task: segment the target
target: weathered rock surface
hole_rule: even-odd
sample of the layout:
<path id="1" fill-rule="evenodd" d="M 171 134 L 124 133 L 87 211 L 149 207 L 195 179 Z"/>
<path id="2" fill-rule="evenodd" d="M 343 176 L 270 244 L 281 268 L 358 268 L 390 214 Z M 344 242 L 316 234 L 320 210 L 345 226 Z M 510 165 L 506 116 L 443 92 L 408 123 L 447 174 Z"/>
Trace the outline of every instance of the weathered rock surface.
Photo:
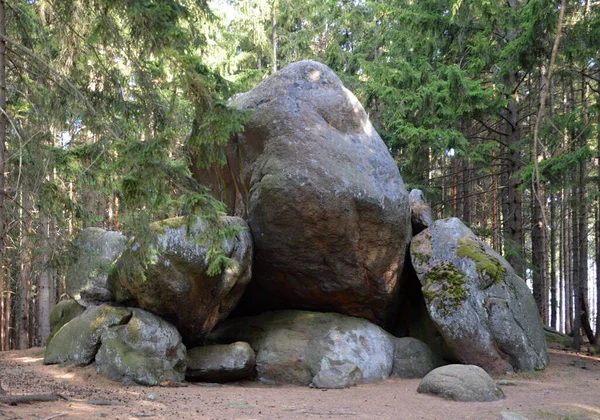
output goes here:
<path id="1" fill-rule="evenodd" d="M 59 302 L 52 310 L 50 314 L 50 334 L 46 342 L 49 343 L 56 333 L 63 326 L 73 319 L 80 315 L 85 311 L 85 307 L 81 305 L 73 299 L 67 299 Z"/>
<path id="2" fill-rule="evenodd" d="M 52 364 L 63 363 L 76 366 L 88 365 L 93 361 L 101 342 L 101 336 L 108 328 L 127 323 L 131 316 L 130 310 L 104 304 L 100 306 L 90 306 L 80 315 L 63 326 L 48 343 L 45 354 L 44 364 Z"/>
<path id="3" fill-rule="evenodd" d="M 500 400 L 504 398 L 504 393 L 484 370 L 477 366 L 473 365 L 448 365 L 436 369 L 432 371 L 423 378 L 418 387 L 417 392 L 435 395 L 444 398 L 456 401 L 471 402 L 487 402 Z"/>
<path id="4" fill-rule="evenodd" d="M 361 382 L 363 379 L 362 371 L 356 365 L 350 364 L 342 364 L 344 365 L 334 366 L 328 369 L 319 371 L 309 386 L 321 389 L 340 389 L 354 386 Z"/>
<path id="5" fill-rule="evenodd" d="M 73 242 L 74 248 L 74 261 L 67 270 L 65 281 L 67 293 L 82 305 L 87 306 L 107 302 L 114 301 L 114 297 L 107 284 L 108 275 L 114 263 L 126 248 L 127 238 L 119 232 L 107 231 L 103 229 L 92 227 L 81 231 Z"/>
<path id="6" fill-rule="evenodd" d="M 236 227 L 241 230 L 233 238 L 224 240 L 222 244 L 225 255 L 237 262 L 234 267 L 223 270 L 221 274 L 213 276 L 208 275 L 208 245 L 200 245 L 200 241 L 206 237 L 206 231 L 209 227 L 208 223 L 199 218 L 189 230 L 184 218 L 179 217 L 158 222 L 152 225 L 157 234 L 157 239 L 153 246 L 155 258 L 144 268 L 137 257 L 138 247 L 134 245 L 123 253 L 110 277 L 109 282 L 118 302 L 144 309 L 159 315 L 175 325 L 183 337 L 185 344 L 198 343 L 219 321 L 227 317 L 237 304 L 252 276 L 252 239 L 245 223 L 242 219 L 234 217 L 223 217 L 222 222 L 231 227 Z"/>
<path id="7" fill-rule="evenodd" d="M 517 276 L 512 268 L 503 258 L 475 236 L 458 218 L 435 221 L 429 228 L 413 238 L 411 249 L 412 262 L 421 284 L 428 311 L 432 320 L 457 359 L 464 363 L 477 365 L 492 373 L 504 373 L 512 371 L 528 371 L 545 367 L 548 361 L 543 327 L 532 295 L 524 281 Z"/>
<path id="8" fill-rule="evenodd" d="M 442 363 L 440 357 L 435 355 L 426 344 L 419 340 L 411 337 L 393 338 L 395 347 L 393 368 L 392 371 L 392 376 L 397 376 L 403 378 L 421 378 L 437 367 Z"/>
<path id="9" fill-rule="evenodd" d="M 101 345 L 95 357 L 97 372 L 109 379 L 127 384 L 138 384 L 148 386 L 154 386 L 166 381 L 183 382 L 186 365 L 186 350 L 182 342 L 181 337 L 175 327 L 158 317 L 148 312 L 135 308 L 131 308 L 132 317 L 127 324 L 111 327 L 105 330 L 101 337 Z"/>
<path id="10" fill-rule="evenodd" d="M 336 312 L 361 317 L 383 325 L 398 301 L 398 283 L 411 233 L 408 195 L 395 162 L 354 95 L 345 88 L 338 77 L 325 65 L 311 61 L 302 61 L 290 65 L 265 80 L 253 90 L 232 99 L 231 107 L 254 111 L 245 131 L 232 140 L 226 150 L 227 165 L 219 168 L 194 168 L 196 179 L 212 186 L 214 194 L 225 202 L 233 214 L 247 218 L 254 239 L 255 251 L 254 278 L 248 289 L 245 309 L 256 313 L 266 308 L 275 309 L 301 308 Z"/>
<path id="11" fill-rule="evenodd" d="M 418 189 L 412 189 L 409 194 L 409 203 L 411 214 L 411 221 L 414 236 L 430 226 L 433 222 L 433 218 L 431 209 L 425 199 L 423 192 Z"/>
<path id="12" fill-rule="evenodd" d="M 362 382 L 374 382 L 387 378 L 392 370 L 394 346 L 390 335 L 377 326 L 365 320 L 333 313 L 322 313 L 303 311 L 275 311 L 252 317 L 242 317 L 228 320 L 219 325 L 208 338 L 217 342 L 245 341 L 249 343 L 256 352 L 256 368 L 258 381 L 271 384 L 284 384 L 309 385 L 320 372 L 348 364 L 357 366 L 363 374 Z"/>
<path id="13" fill-rule="evenodd" d="M 187 368 L 185 376 L 187 381 L 212 382 L 222 383 L 245 379 L 253 373 L 256 361 L 256 356 L 254 351 L 248 343 L 242 342 L 236 342 L 231 344 L 202 346 L 194 348 L 188 351 L 187 356 Z"/>

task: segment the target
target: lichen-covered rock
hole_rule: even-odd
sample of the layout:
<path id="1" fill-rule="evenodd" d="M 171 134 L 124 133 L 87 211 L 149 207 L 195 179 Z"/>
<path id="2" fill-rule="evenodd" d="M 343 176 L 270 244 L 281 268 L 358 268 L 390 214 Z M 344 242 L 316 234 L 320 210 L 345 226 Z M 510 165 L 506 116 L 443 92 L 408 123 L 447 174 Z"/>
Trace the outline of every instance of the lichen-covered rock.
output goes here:
<path id="1" fill-rule="evenodd" d="M 238 134 L 226 147 L 227 165 L 205 169 L 197 165 L 193 170 L 198 181 L 210 185 L 215 195 L 227 204 L 232 214 L 247 218 L 253 236 L 256 254 L 254 276 L 243 301 L 247 313 L 258 313 L 265 309 L 299 308 L 342 313 L 367 319 L 382 325 L 397 307 L 399 278 L 411 233 L 408 195 L 395 162 L 356 98 L 327 66 L 313 61 L 301 61 L 290 65 L 266 79 L 254 89 L 232 99 L 231 107 L 254 112 L 243 133 Z"/>
<path id="2" fill-rule="evenodd" d="M 430 226 L 433 222 L 433 218 L 430 206 L 426 202 L 423 192 L 418 189 L 412 189 L 409 194 L 409 204 L 411 212 L 411 221 L 414 236 Z"/>
<path id="3" fill-rule="evenodd" d="M 350 364 L 342 364 L 344 365 L 334 366 L 328 369 L 319 371 L 315 376 L 310 386 L 315 388 L 324 389 L 342 389 L 354 386 L 361 382 L 363 378 L 362 371 L 356 365 Z"/>
<path id="4" fill-rule="evenodd" d="M 233 267 L 224 269 L 219 275 L 208 275 L 209 263 L 208 259 L 209 245 L 204 243 L 207 235 L 206 230 L 212 227 L 199 217 L 189 229 L 185 218 L 179 217 L 155 223 L 151 227 L 156 233 L 156 240 L 153 245 L 153 259 L 146 265 L 140 263 L 139 247 L 135 244 L 124 252 L 110 276 L 109 282 L 118 302 L 144 309 L 159 315 L 176 326 L 187 345 L 199 343 L 210 330 L 221 320 L 227 317 L 237 304 L 251 278 L 252 266 L 252 239 L 245 223 L 242 219 L 234 217 L 225 217 L 221 219 L 225 226 L 232 227 L 239 230 L 233 238 L 223 240 L 222 245 L 224 254 L 236 262 Z"/>
<path id="5" fill-rule="evenodd" d="M 88 365 L 93 361 L 101 342 L 101 336 L 108 328 L 126 323 L 131 317 L 131 311 L 125 308 L 120 308 L 104 304 L 100 306 L 90 306 L 80 315 L 70 321 L 61 328 L 48 343 L 45 354 L 44 364 L 54 364 L 63 363 L 76 366 Z"/>
<path id="6" fill-rule="evenodd" d="M 85 307 L 81 305 L 73 299 L 67 299 L 59 302 L 52 310 L 50 314 L 50 334 L 46 342 L 49 343 L 56 333 L 63 326 L 73 319 L 80 315 L 85 311 Z"/>
<path id="7" fill-rule="evenodd" d="M 411 337 L 393 338 L 395 347 L 394 360 L 392 372 L 392 376 L 397 376 L 403 378 L 421 378 L 440 365 L 442 362 L 440 357 L 435 355 L 426 344 L 419 340 Z"/>
<path id="8" fill-rule="evenodd" d="M 518 277 L 512 268 L 503 258 L 475 236 L 458 218 L 435 221 L 430 227 L 413 238 L 410 251 L 413 265 L 420 281 L 429 314 L 444 340 L 457 359 L 466 364 L 475 364 L 490 372 L 498 374 L 515 371 L 528 371 L 545 367 L 548 361 L 543 327 L 532 295 L 524 281 Z"/>
<path id="9" fill-rule="evenodd" d="M 361 382 L 375 382 L 387 378 L 390 374 L 393 362 L 394 348 L 390 335 L 380 328 L 366 320 L 333 313 L 322 313 L 303 311 L 278 311 L 264 313 L 258 316 L 231 319 L 222 323 L 207 337 L 217 342 L 225 342 L 244 341 L 249 343 L 256 352 L 256 368 L 258 380 L 265 383 L 280 384 L 309 385 L 320 372 L 347 364 L 358 366 L 363 375 Z"/>
<path id="10" fill-rule="evenodd" d="M 115 262 L 126 248 L 127 238 L 119 232 L 107 231 L 100 228 L 92 227 L 86 229 L 79 233 L 73 242 L 73 262 L 68 268 L 65 279 L 67 293 L 83 306 L 94 305 L 115 300 L 107 284 L 108 276 Z"/>
<path id="11" fill-rule="evenodd" d="M 236 342 L 231 344 L 217 345 L 210 345 L 193 348 L 187 352 L 187 361 L 186 380 L 191 381 L 223 383 L 245 379 L 253 373 L 255 367 L 256 357 L 255 352 L 249 344 L 244 342 Z"/>
<path id="12" fill-rule="evenodd" d="M 500 400 L 504 398 L 504 393 L 487 373 L 479 367 L 474 365 L 448 365 L 436 369 L 432 371 L 423 378 L 418 387 L 417 392 L 435 395 L 449 400 L 468 402 L 487 402 Z"/>
<path id="13" fill-rule="evenodd" d="M 96 369 L 98 373 L 112 380 L 128 384 L 138 384 L 148 386 L 154 386 L 166 381 L 179 382 L 183 381 L 186 367 L 186 349 L 176 328 L 160 318 L 148 312 L 135 308 L 131 308 L 132 316 L 127 324 L 111 327 L 105 330 L 101 337 L 101 345 L 96 355 Z"/>

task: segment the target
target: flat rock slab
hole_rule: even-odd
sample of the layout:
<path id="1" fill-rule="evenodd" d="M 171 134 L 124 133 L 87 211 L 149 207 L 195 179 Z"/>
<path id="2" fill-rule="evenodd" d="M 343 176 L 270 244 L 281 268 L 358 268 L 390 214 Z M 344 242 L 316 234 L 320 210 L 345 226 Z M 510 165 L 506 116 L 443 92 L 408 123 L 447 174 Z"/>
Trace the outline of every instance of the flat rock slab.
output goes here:
<path id="1" fill-rule="evenodd" d="M 423 378 L 416 392 L 429 394 L 456 401 L 471 402 L 487 402 L 500 400 L 504 398 L 504 394 L 491 377 L 480 367 L 473 365 L 448 365 L 433 370 Z"/>
<path id="2" fill-rule="evenodd" d="M 209 336 L 209 340 L 223 343 L 241 341 L 249 343 L 256 352 L 256 363 L 257 379 L 264 383 L 275 384 L 309 385 L 320 372 L 346 365 L 353 365 L 359 368 L 362 373 L 361 382 L 376 382 L 387 378 L 392 370 L 394 347 L 391 336 L 379 327 L 363 319 L 332 313 L 321 313 L 305 311 L 275 311 L 252 317 L 241 317 L 228 320 L 218 326 Z M 334 371 L 321 374 L 324 381 L 326 375 L 331 375 Z M 347 373 L 340 372 L 340 376 L 351 377 Z"/>

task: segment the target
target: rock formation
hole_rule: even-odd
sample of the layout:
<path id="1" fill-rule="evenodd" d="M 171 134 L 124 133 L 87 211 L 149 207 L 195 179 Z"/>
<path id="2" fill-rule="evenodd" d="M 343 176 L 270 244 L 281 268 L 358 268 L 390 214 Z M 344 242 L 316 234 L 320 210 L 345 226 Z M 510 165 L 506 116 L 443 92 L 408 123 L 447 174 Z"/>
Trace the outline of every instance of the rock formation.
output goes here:
<path id="1" fill-rule="evenodd" d="M 274 384 L 309 385 L 319 372 L 343 365 L 354 365 L 362 372 L 362 382 L 376 382 L 388 377 L 392 369 L 394 353 L 394 345 L 390 335 L 379 327 L 363 319 L 332 313 L 322 313 L 303 311 L 274 311 L 251 317 L 240 317 L 226 321 L 211 333 L 208 339 L 225 343 L 237 341 L 247 341 L 256 352 L 256 363 L 257 379 L 263 383 Z"/>
<path id="2" fill-rule="evenodd" d="M 120 233 L 93 227 L 81 231 L 73 242 L 73 254 L 74 262 L 69 266 L 65 281 L 67 294 L 84 306 L 94 305 L 114 301 L 114 297 L 107 283 L 109 274 L 115 261 L 120 257 L 126 246 L 127 238 Z"/>
<path id="3" fill-rule="evenodd" d="M 543 327 L 532 294 L 525 283 L 502 257 L 480 240 L 463 224 L 456 218 L 437 221 L 414 238 L 411 245 L 412 262 L 423 288 L 423 293 L 429 314 L 450 349 L 461 363 L 477 365 L 492 373 L 500 374 L 515 371 L 528 371 L 545 367 L 548 361 Z"/>
<path id="4" fill-rule="evenodd" d="M 198 218 L 193 226 L 188 227 L 185 218 L 180 217 L 155 223 L 152 227 L 156 232 L 157 238 L 153 246 L 156 257 L 145 266 L 140 260 L 136 243 L 124 252 L 110 276 L 109 282 L 118 302 L 141 308 L 159 315 L 175 325 L 182 335 L 186 343 L 198 344 L 209 331 L 221 320 L 228 316 L 240 299 L 251 277 L 252 269 L 252 239 L 244 221 L 234 217 L 223 217 L 223 222 L 230 226 L 236 226 L 241 229 L 235 238 L 224 240 L 222 244 L 225 255 L 235 261 L 236 265 L 226 269 L 219 275 L 212 276 L 208 274 L 208 244 L 204 244 L 208 227 L 207 222 Z"/>
<path id="5" fill-rule="evenodd" d="M 290 65 L 265 80 L 254 89 L 231 100 L 230 106 L 254 112 L 244 131 L 231 141 L 227 148 L 227 165 L 221 168 L 193 168 L 197 179 L 212 186 L 215 195 L 227 204 L 232 214 L 247 218 L 255 243 L 255 272 L 246 297 L 246 310 L 257 312 L 266 308 L 296 308 L 338 312 L 367 319 L 382 325 L 398 303 L 398 284 L 411 231 L 408 196 L 396 164 L 359 102 L 328 67 L 314 61 L 302 61 Z"/>

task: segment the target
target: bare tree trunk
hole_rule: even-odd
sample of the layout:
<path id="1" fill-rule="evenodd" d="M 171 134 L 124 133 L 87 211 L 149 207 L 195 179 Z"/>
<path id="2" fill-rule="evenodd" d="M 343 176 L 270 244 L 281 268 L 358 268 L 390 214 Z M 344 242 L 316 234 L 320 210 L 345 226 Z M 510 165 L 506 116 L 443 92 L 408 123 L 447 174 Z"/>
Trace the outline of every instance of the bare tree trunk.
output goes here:
<path id="1" fill-rule="evenodd" d="M 29 196 L 22 191 L 20 192 L 22 206 L 20 212 L 20 265 L 19 278 L 17 283 L 16 296 L 17 299 L 15 309 L 15 329 L 17 348 L 24 349 L 29 347 L 29 332 L 30 328 L 29 321 L 30 282 L 31 272 L 31 247 L 30 243 L 31 225 L 31 220 L 23 209 L 29 209 Z"/>
<path id="2" fill-rule="evenodd" d="M 598 196 L 596 200 L 597 209 L 596 218 L 596 291 L 596 323 L 595 340 L 597 345 L 600 345 L 600 176 L 598 176 L 597 186 L 598 190 Z M 600 169 L 600 130 L 598 130 L 597 137 L 597 165 L 599 171 Z M 598 113 L 597 118 L 598 127 L 600 127 L 600 113 Z M 600 100 L 599 96 L 598 100 Z"/>
<path id="3" fill-rule="evenodd" d="M 273 0 L 272 9 L 271 35 L 272 49 L 272 54 L 273 52 L 272 59 L 273 73 L 277 72 L 278 68 L 277 63 L 277 20 L 278 8 L 279 0 Z"/>
<path id="4" fill-rule="evenodd" d="M 1 309 L 5 310 L 8 305 L 4 302 L 10 300 L 10 295 L 6 293 L 10 292 L 10 285 L 5 288 L 5 273 L 4 266 L 6 258 L 5 253 L 5 209 L 4 205 L 5 195 L 5 172 L 7 123 L 6 82 L 6 43 L 3 38 L 6 34 L 5 9 L 5 0 L 0 0 L 0 286 L 0 290 L 2 293 L 0 297 Z M 2 349 L 6 350 L 7 334 L 10 317 L 4 315 L 1 319 L 0 332 L 2 343 Z"/>
<path id="5" fill-rule="evenodd" d="M 549 249 L 550 255 L 550 278 L 549 276 L 550 284 L 551 305 L 550 312 L 550 324 L 552 328 L 557 329 L 558 327 L 557 315 L 558 311 L 557 283 L 556 268 L 556 251 L 557 247 L 556 238 L 556 204 L 555 202 L 556 198 L 552 193 L 550 196 L 550 245 Z"/>
<path id="6" fill-rule="evenodd" d="M 53 289 L 54 291 L 53 278 L 51 274 L 50 260 L 49 255 L 51 251 L 49 246 L 50 234 L 49 223 L 47 215 L 42 215 L 41 220 L 41 233 L 44 245 L 42 250 L 41 259 L 41 270 L 39 280 L 38 311 L 39 334 L 40 344 L 44 345 L 50 333 L 50 312 L 54 303 Z"/>

